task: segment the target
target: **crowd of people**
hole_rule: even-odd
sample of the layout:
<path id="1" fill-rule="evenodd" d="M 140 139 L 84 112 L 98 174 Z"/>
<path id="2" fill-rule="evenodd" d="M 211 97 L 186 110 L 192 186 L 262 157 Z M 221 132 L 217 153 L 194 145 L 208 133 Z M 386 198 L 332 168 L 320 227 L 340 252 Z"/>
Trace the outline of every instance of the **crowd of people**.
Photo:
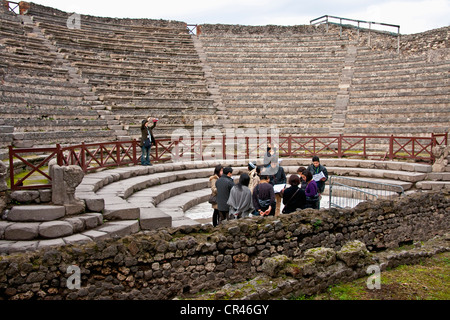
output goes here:
<path id="1" fill-rule="evenodd" d="M 299 167 L 296 174 L 291 174 L 288 181 L 280 160 L 272 156 L 274 151 L 269 147 L 263 165 L 259 166 L 252 162 L 248 163 L 248 172 L 241 174 L 237 183 L 232 178 L 233 168 L 229 166 L 225 167 L 219 165 L 215 167 L 214 174 L 210 177 L 211 193 L 210 202 L 214 210 L 212 220 L 214 226 L 219 225 L 222 221 L 247 217 L 252 215 L 259 216 L 276 216 L 280 214 L 281 202 L 284 206 L 281 214 L 287 214 L 307 208 L 319 209 L 321 196 L 324 190 L 328 175 L 327 169 L 321 165 L 318 156 L 313 156 L 311 165 L 307 167 Z"/>
<path id="2" fill-rule="evenodd" d="M 275 147 L 268 145 L 262 166 L 258 166 L 253 162 L 248 163 L 248 173 L 241 174 L 237 184 L 232 178 L 233 168 L 229 167 L 216 166 L 213 174 L 210 178 L 211 194 L 209 201 L 212 205 L 213 211 L 212 222 L 215 227 L 225 220 L 238 219 L 252 215 L 267 216 L 279 216 L 282 202 L 284 206 L 282 213 L 288 214 L 301 209 L 310 208 L 319 209 L 321 195 L 325 188 L 325 183 L 328 178 L 328 173 L 325 167 L 321 165 L 318 156 L 313 156 L 311 166 L 298 168 L 297 173 L 290 176 L 288 181 Z M 141 165 L 152 165 L 150 159 L 150 147 L 156 143 L 152 132 L 158 122 L 157 118 L 148 117 L 141 122 Z"/>

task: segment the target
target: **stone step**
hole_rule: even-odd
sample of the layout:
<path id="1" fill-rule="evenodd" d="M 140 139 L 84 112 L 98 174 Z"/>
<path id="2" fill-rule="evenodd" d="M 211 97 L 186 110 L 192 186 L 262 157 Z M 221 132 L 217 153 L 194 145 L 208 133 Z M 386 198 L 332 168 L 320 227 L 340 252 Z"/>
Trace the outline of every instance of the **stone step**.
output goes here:
<path id="1" fill-rule="evenodd" d="M 127 200 L 128 203 L 138 206 L 157 205 L 163 201 L 167 199 L 172 199 L 176 196 L 183 194 L 187 194 L 193 191 L 196 191 L 208 187 L 209 179 L 207 178 L 201 178 L 199 179 L 192 179 L 184 181 L 179 181 L 149 188 L 145 189 L 134 194 L 129 198 Z"/>
<path id="2" fill-rule="evenodd" d="M 140 215 L 140 210 L 139 208 L 127 203 L 111 204 L 105 203 L 105 207 L 103 213 L 104 218 L 108 220 L 130 220 L 139 219 Z"/>
<path id="3" fill-rule="evenodd" d="M 94 241 L 107 239 L 113 237 L 121 237 L 135 233 L 139 231 L 139 222 L 137 220 L 117 221 L 108 222 L 103 225 L 90 230 L 79 233 L 52 239 L 17 240 L 6 240 L 0 236 L 0 254 L 10 254 L 16 252 L 20 252 L 31 251 L 56 246 L 58 247 L 70 244 L 80 244 Z M 0 221 L 0 235 L 2 235 L 2 224 Z"/>
<path id="4" fill-rule="evenodd" d="M 0 240 L 28 241 L 38 239 L 48 239 L 61 238 L 95 228 L 103 223 L 103 219 L 101 213 L 88 213 L 54 221 L 34 222 L 6 222 L 0 221 Z"/>
<path id="5" fill-rule="evenodd" d="M 439 190 L 445 190 L 450 191 L 450 181 L 421 181 L 416 183 L 416 188 L 424 190 L 434 190 L 432 191 Z"/>
<path id="6" fill-rule="evenodd" d="M 139 226 L 139 222 L 136 218 L 136 220 L 132 220 L 114 221 L 107 223 L 100 227 L 95 229 L 95 231 L 100 232 L 106 233 L 108 237 L 123 237 L 131 234 L 136 233 L 140 230 Z"/>
<path id="7" fill-rule="evenodd" d="M 396 186 L 402 187 L 404 191 L 408 190 L 413 187 L 413 183 L 411 182 L 407 182 L 398 180 L 388 179 L 365 178 L 364 178 L 362 179 L 353 180 L 351 179 L 345 179 L 344 182 L 347 185 L 355 187 L 369 188 L 370 185 L 375 184 L 387 184 L 391 185 L 395 187 Z"/>
<path id="8" fill-rule="evenodd" d="M 427 180 L 440 181 L 450 181 L 450 170 L 445 171 L 447 172 L 436 172 L 428 173 L 427 178 Z M 447 166 L 446 169 L 450 169 L 450 166 Z"/>
<path id="9" fill-rule="evenodd" d="M 140 217 L 139 222 L 141 230 L 154 230 L 163 227 L 172 227 L 172 217 L 161 210 L 157 208 L 141 208 L 140 213 Z"/>
<path id="10" fill-rule="evenodd" d="M 51 221 L 59 219 L 65 216 L 65 206 L 43 205 L 24 205 L 22 206 L 13 206 L 7 216 L 7 221 L 22 222 L 38 222 Z"/>

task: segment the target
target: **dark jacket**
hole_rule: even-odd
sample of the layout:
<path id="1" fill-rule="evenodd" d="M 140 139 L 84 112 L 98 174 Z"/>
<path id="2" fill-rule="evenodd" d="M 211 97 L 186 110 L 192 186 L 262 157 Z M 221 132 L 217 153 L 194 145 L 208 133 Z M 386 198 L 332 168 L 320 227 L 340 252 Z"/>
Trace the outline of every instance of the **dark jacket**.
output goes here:
<path id="1" fill-rule="evenodd" d="M 270 182 L 272 185 L 281 184 L 286 184 L 287 180 L 287 178 L 284 170 L 283 167 L 279 166 L 278 165 L 278 169 L 275 175 L 270 176 Z"/>
<path id="2" fill-rule="evenodd" d="M 272 211 L 270 212 L 274 212 L 276 205 L 275 195 L 273 187 L 270 183 L 259 183 L 255 188 L 253 194 L 253 205 L 256 211 L 260 209 L 266 210 L 268 206 L 265 208 L 261 208 L 261 206 L 258 200 L 265 200 L 270 199 L 270 204 L 272 207 Z"/>
<path id="3" fill-rule="evenodd" d="M 306 200 L 305 191 L 297 186 L 292 186 L 290 187 L 285 189 L 283 193 L 283 203 L 285 206 L 285 210 L 284 208 L 283 213 L 290 213 L 296 211 L 296 209 L 303 209 L 305 208 Z M 295 198 L 292 198 L 294 195 L 295 194 Z"/>
<path id="4" fill-rule="evenodd" d="M 217 203 L 217 207 L 219 211 L 228 212 L 229 210 L 229 205 L 227 204 L 231 190 L 235 184 L 233 180 L 229 177 L 226 175 L 222 175 L 216 182 L 217 195 L 216 198 Z"/>
<path id="5" fill-rule="evenodd" d="M 317 186 L 319 191 L 319 193 L 323 193 L 325 188 L 325 183 L 328 179 L 328 174 L 327 169 L 323 166 L 319 164 L 319 167 L 316 168 L 312 163 L 307 169 L 314 175 L 319 173 L 322 172 L 326 178 L 326 180 L 324 181 L 316 181 Z"/>
<path id="6" fill-rule="evenodd" d="M 148 135 L 149 131 L 150 132 L 152 145 L 153 144 L 155 143 L 155 141 L 152 130 L 156 127 L 156 122 L 153 122 L 153 124 L 150 128 L 150 126 L 146 127 L 145 124 L 148 121 L 146 120 L 142 120 L 141 127 L 141 140 L 140 144 L 141 148 L 143 146 L 143 142 L 147 139 Z"/>

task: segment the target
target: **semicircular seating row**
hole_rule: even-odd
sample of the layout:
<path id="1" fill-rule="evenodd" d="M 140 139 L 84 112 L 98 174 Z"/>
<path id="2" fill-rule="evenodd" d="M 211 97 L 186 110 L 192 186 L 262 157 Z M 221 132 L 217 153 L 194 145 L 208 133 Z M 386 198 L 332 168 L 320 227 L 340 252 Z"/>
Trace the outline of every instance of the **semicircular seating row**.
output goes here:
<path id="1" fill-rule="evenodd" d="M 86 174 L 82 182 L 76 189 L 76 196 L 86 202 L 86 213 L 46 222 L 35 222 L 40 230 L 44 230 L 43 225 L 53 234 L 40 237 L 35 235 L 26 241 L 6 237 L 11 228 L 22 229 L 28 226 L 30 222 L 7 222 L 3 232 L 5 236 L 0 242 L 0 253 L 34 250 L 50 246 L 82 243 L 114 237 L 120 237 L 136 233 L 140 231 L 152 230 L 162 227 L 174 227 L 199 224 L 201 222 L 185 217 L 185 211 L 196 205 L 207 201 L 210 195 L 209 177 L 213 174 L 214 168 L 219 163 L 225 166 L 231 165 L 235 176 L 247 171 L 247 161 L 201 161 L 158 164 L 151 166 L 134 166 L 117 168 Z M 383 182 L 402 186 L 406 193 L 423 189 L 450 188 L 450 171 L 447 175 L 446 181 L 431 181 L 436 173 L 431 173 L 431 165 L 392 161 L 341 159 L 321 159 L 321 163 L 326 166 L 330 175 L 358 177 L 366 181 Z M 282 159 L 282 166 L 288 176 L 296 172 L 299 166 L 308 166 L 311 160 L 304 158 Z M 70 232 L 59 237 L 61 224 L 72 225 Z M 74 222 L 82 226 L 73 226 Z M 2 229 L 0 224 L 0 237 Z"/>
<path id="2" fill-rule="evenodd" d="M 213 174 L 214 168 L 219 163 L 225 166 L 230 165 L 234 168 L 233 175 L 238 175 L 247 171 L 247 162 L 227 161 L 194 161 L 187 162 L 159 164 L 152 166 L 138 166 L 112 169 L 86 175 L 81 184 L 77 187 L 76 196 L 86 201 L 88 211 L 92 205 L 104 203 L 103 214 L 104 219 L 108 221 L 125 220 L 139 222 L 133 230 L 144 230 L 155 229 L 159 227 L 176 227 L 184 225 L 192 225 L 200 223 L 185 216 L 185 211 L 196 205 L 207 201 L 210 195 L 209 177 Z M 327 166 L 329 174 L 358 177 L 363 177 L 375 182 L 383 182 L 402 186 L 405 192 L 421 186 L 417 183 L 426 179 L 431 170 L 431 165 L 418 164 L 403 162 L 396 162 L 369 160 L 322 159 L 321 163 Z M 299 166 L 306 166 L 310 164 L 310 159 L 283 159 L 282 165 L 287 175 L 295 173 Z M 93 208 L 97 213 L 99 208 Z"/>

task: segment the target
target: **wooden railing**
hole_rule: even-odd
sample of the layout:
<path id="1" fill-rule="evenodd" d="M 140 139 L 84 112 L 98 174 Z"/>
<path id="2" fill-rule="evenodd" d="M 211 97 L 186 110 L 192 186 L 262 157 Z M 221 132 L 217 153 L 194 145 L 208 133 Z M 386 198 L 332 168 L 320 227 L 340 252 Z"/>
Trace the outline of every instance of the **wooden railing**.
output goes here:
<path id="1" fill-rule="evenodd" d="M 375 136 L 322 136 L 318 137 L 294 136 L 278 137 L 277 142 L 268 137 L 264 140 L 259 140 L 253 137 L 237 137 L 229 138 L 224 136 L 219 138 L 163 139 L 158 139 L 152 148 L 151 157 L 152 162 L 204 160 L 235 160 L 252 159 L 263 153 L 268 143 L 276 144 L 280 157 L 311 157 L 315 155 L 323 157 L 355 157 L 365 159 L 395 160 L 406 159 L 433 162 L 434 158 L 432 148 L 437 145 L 448 145 L 448 133 L 443 134 L 433 134 L 429 137 Z M 63 147 L 57 145 L 53 148 L 9 148 L 10 190 L 51 188 L 51 178 L 47 169 L 51 160 L 55 158 L 58 165 L 79 165 L 85 173 L 105 168 L 140 164 L 140 146 L 138 140 L 122 141 L 82 144 Z M 27 184 L 33 174 L 40 174 L 47 183 Z M 19 162 L 25 173 L 18 179 L 15 175 L 15 163 Z M 35 164 L 28 156 L 33 155 L 44 155 Z"/>

